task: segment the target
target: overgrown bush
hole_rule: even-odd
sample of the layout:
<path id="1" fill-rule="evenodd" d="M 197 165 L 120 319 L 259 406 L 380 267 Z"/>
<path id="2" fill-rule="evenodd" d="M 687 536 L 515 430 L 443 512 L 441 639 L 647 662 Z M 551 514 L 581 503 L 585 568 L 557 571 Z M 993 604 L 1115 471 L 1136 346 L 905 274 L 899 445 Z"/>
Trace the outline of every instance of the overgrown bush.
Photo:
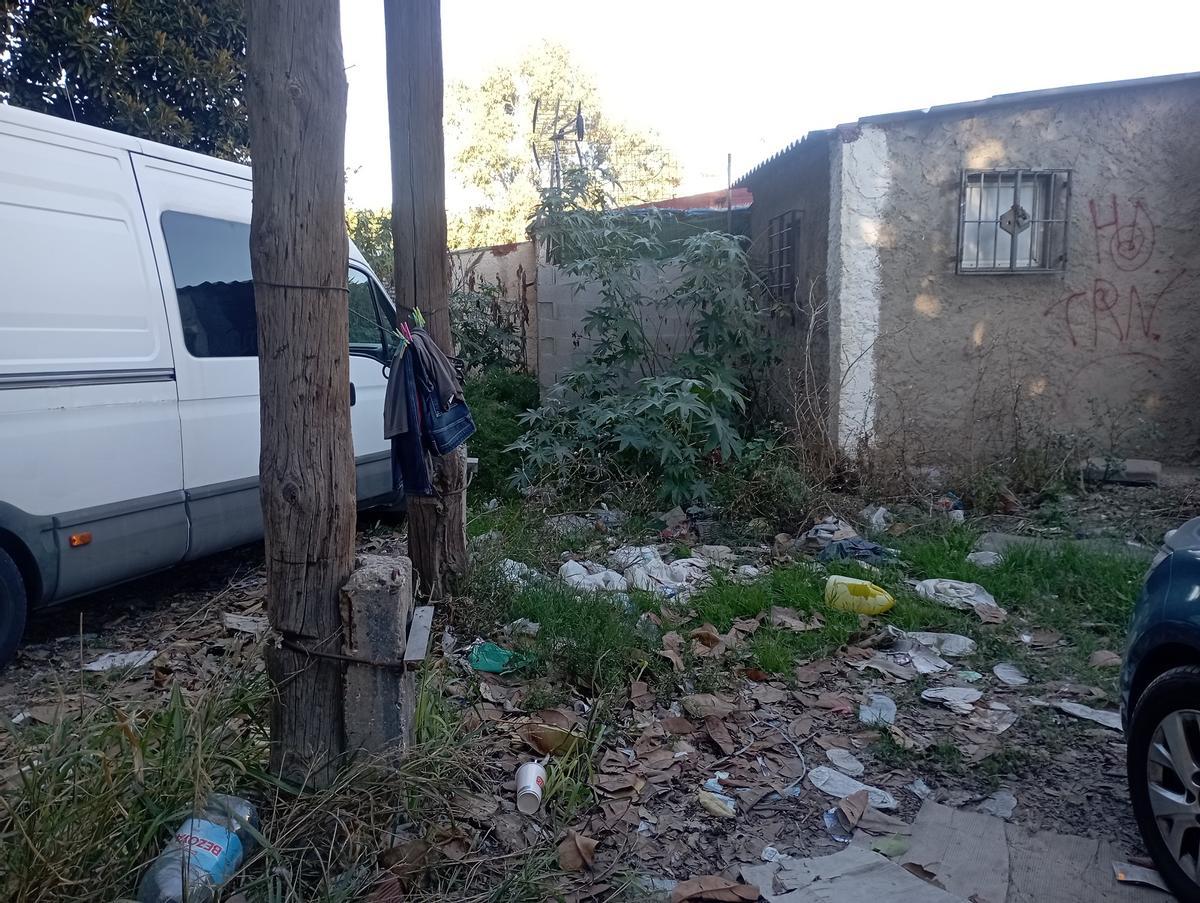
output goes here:
<path id="1" fill-rule="evenodd" d="M 740 459 L 732 466 L 719 470 L 713 482 L 713 501 L 730 520 L 739 521 L 765 517 L 776 529 L 795 530 L 806 516 L 815 496 L 802 467 L 801 454 L 794 445 L 771 438 L 759 438 L 748 442 Z"/>
<path id="2" fill-rule="evenodd" d="M 512 446 L 523 459 L 517 482 L 529 485 L 549 480 L 575 492 L 614 485 L 632 476 L 650 476 L 660 481 L 659 498 L 670 503 L 708 499 L 712 489 L 705 473 L 715 464 L 726 464 L 741 456 L 750 425 L 745 416 L 749 392 L 741 374 L 765 367 L 769 357 L 755 296 L 755 279 L 738 237 L 709 231 L 670 243 L 662 237 L 663 218 L 657 211 L 596 209 L 596 189 L 584 173 L 570 173 L 562 187 L 545 191 L 535 219 L 535 231 L 546 244 L 550 258 L 569 274 L 597 288 L 600 300 L 584 316 L 583 333 L 590 346 L 587 358 L 554 388 L 541 406 L 523 417 L 529 432 Z M 681 319 L 686 326 L 675 342 L 664 341 L 654 327 L 667 319 Z"/>
<path id="3" fill-rule="evenodd" d="M 520 456 L 510 447 L 519 440 L 524 430 L 520 419 L 524 412 L 537 406 L 539 393 L 536 380 L 530 375 L 498 367 L 491 367 L 479 372 L 469 374 L 465 384 L 466 397 L 478 430 L 469 443 L 470 453 L 479 458 L 479 470 L 472 483 L 472 495 L 489 498 L 502 496 L 513 492 L 511 476 L 520 464 Z"/>

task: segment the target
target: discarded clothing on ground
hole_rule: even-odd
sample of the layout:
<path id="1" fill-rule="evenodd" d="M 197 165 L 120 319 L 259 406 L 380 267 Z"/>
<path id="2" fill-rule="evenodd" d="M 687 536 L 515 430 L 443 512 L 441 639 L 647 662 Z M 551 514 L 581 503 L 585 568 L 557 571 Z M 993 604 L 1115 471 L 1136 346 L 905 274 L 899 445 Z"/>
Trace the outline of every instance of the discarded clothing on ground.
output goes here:
<path id="1" fill-rule="evenodd" d="M 878 566 L 894 561 L 896 557 L 894 552 L 881 546 L 877 543 L 857 537 L 831 541 L 819 553 L 818 560 L 825 562 L 847 559 Z"/>

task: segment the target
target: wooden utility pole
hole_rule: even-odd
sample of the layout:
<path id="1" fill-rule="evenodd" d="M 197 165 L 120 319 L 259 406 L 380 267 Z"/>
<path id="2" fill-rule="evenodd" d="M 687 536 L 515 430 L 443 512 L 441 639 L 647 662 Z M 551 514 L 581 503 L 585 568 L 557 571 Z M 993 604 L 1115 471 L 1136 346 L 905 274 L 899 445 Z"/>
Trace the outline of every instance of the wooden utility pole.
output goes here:
<path id="1" fill-rule="evenodd" d="M 343 723 L 343 663 L 334 657 L 342 652 L 339 591 L 353 569 L 355 522 L 355 476 L 350 423 L 347 267 L 348 248 L 344 214 L 344 144 L 347 90 L 340 34 L 339 0 L 247 0 L 248 106 L 253 176 L 251 255 L 257 314 L 261 409 L 260 473 L 268 586 L 268 616 L 282 644 L 268 651 L 268 672 L 276 691 L 271 717 L 271 767 L 286 779 L 320 786 L 329 782 L 346 747 Z"/>
<path id="2" fill-rule="evenodd" d="M 443 121 L 443 81 L 440 0 L 384 0 L 387 59 L 387 80 L 393 188 L 393 231 L 397 316 L 404 317 L 418 306 L 426 317 L 429 334 L 449 357 L 454 354 L 450 320 Z M 465 573 L 467 562 L 465 524 L 465 448 L 436 460 L 432 480 L 436 495 L 428 497 L 408 496 L 409 551 L 422 595 L 434 600 L 443 598 L 452 577 Z"/>

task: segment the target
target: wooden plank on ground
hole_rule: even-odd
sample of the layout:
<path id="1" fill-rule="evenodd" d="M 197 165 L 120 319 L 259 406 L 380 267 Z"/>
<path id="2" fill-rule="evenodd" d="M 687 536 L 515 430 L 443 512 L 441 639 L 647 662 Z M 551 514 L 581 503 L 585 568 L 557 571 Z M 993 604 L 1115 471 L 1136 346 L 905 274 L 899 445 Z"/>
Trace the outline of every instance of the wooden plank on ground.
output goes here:
<path id="1" fill-rule="evenodd" d="M 414 609 L 412 621 L 409 630 L 404 656 L 405 666 L 410 669 L 415 669 L 426 659 L 431 641 L 432 622 L 435 606 L 419 606 Z"/>

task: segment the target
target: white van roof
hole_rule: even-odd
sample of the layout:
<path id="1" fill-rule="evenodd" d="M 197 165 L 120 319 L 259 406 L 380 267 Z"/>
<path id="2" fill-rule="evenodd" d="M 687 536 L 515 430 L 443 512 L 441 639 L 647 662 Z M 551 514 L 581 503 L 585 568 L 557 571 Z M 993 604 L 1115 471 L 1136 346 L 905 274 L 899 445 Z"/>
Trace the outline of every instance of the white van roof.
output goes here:
<path id="1" fill-rule="evenodd" d="M 123 149 L 185 165 L 195 166 L 244 179 L 251 179 L 251 170 L 248 166 L 151 141 L 122 134 L 114 131 L 75 122 L 53 115 L 28 110 L 5 103 L 0 103 L 0 121 L 6 121 L 27 128 L 101 145 L 106 147 Z"/>

